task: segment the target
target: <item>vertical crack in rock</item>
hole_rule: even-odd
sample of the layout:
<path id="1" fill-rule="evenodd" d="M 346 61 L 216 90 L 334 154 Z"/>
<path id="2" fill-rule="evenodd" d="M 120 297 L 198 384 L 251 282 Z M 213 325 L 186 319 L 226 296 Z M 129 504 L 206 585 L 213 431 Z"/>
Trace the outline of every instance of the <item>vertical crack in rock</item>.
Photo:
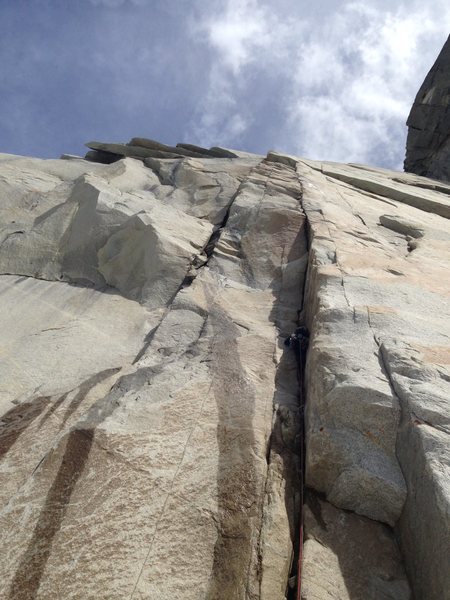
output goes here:
<path id="1" fill-rule="evenodd" d="M 304 234 L 308 258 L 303 276 L 303 281 L 299 311 L 298 328 L 294 339 L 291 338 L 290 345 L 295 354 L 297 363 L 298 375 L 299 419 L 298 433 L 295 439 L 295 447 L 293 451 L 295 455 L 295 461 L 298 471 L 297 478 L 294 482 L 294 509 L 296 513 L 294 517 L 293 552 L 293 560 L 286 587 L 286 600 L 295 600 L 301 596 L 302 579 L 302 561 L 304 537 L 304 516 L 305 490 L 306 442 L 305 416 L 306 390 L 305 376 L 309 333 L 305 327 L 304 314 L 309 263 L 310 245 L 309 221 L 306 212 L 303 207 L 303 191 L 301 182 L 298 177 L 301 192 L 299 202 L 305 218 Z"/>
<path id="2" fill-rule="evenodd" d="M 301 543 L 304 467 L 304 367 L 306 356 L 306 348 L 298 345 L 299 326 L 303 325 L 309 245 L 308 232 L 308 223 L 302 204 L 302 185 L 293 165 L 271 162 L 269 156 L 267 162 L 271 165 L 274 178 L 281 177 L 281 173 L 289 173 L 291 180 L 282 193 L 287 193 L 296 200 L 303 220 L 287 255 L 283 252 L 280 267 L 286 271 L 282 278 L 289 278 L 289 269 L 295 264 L 296 281 L 298 287 L 283 289 L 283 283 L 276 297 L 271 317 L 278 330 L 279 342 L 283 350 L 277 360 L 276 389 L 273 401 L 274 418 L 267 450 L 267 473 L 262 526 L 259 539 L 260 583 L 260 599 L 265 600 L 276 598 L 296 598 L 301 552 Z M 283 316 L 283 305 L 289 304 L 291 317 Z M 284 541 L 282 537 L 284 530 L 283 518 L 287 519 L 288 530 Z M 290 339 L 290 348 L 285 342 Z"/>
<path id="3" fill-rule="evenodd" d="M 351 473 L 354 481 L 356 476 L 365 478 L 364 467 L 370 472 L 370 464 L 364 443 L 359 446 L 361 424 L 357 424 L 358 430 L 352 427 L 353 414 L 344 410 L 347 405 L 349 411 L 361 410 L 358 395 L 361 385 L 356 376 L 353 391 L 351 378 L 343 375 L 343 366 L 337 361 L 348 352 L 350 358 L 355 360 L 355 373 L 359 371 L 358 358 L 345 344 L 341 347 L 342 337 L 345 333 L 345 324 L 368 338 L 369 353 L 373 331 L 366 335 L 360 307 L 355 305 L 353 288 L 347 289 L 344 265 L 346 258 L 344 242 L 338 246 L 339 237 L 334 212 L 341 206 L 348 218 L 356 220 L 354 209 L 333 183 L 324 182 L 324 175 L 318 175 L 306 164 L 299 170 L 304 188 L 302 205 L 313 234 L 309 243 L 309 270 L 307 287 L 304 292 L 307 323 L 313 328 L 313 355 L 308 358 L 307 394 L 309 405 L 308 441 L 313 443 L 308 450 L 309 484 L 326 494 L 340 509 L 332 509 L 330 504 L 325 503 L 331 532 L 340 513 L 349 515 L 345 526 L 352 535 L 359 533 L 375 538 L 385 535 L 381 525 L 370 527 L 367 520 L 349 511 L 344 513 L 342 508 L 352 508 L 351 503 L 356 501 L 355 508 L 359 514 L 365 514 L 366 506 L 357 499 L 362 488 L 349 493 L 341 484 L 340 497 L 333 499 L 333 487 L 328 486 L 333 476 L 330 466 L 340 467 L 342 474 Z M 306 535 L 306 556 L 304 586 L 305 598 L 315 597 L 321 585 L 315 581 L 320 571 L 334 575 L 333 567 L 315 562 L 314 556 L 327 555 L 327 550 L 336 547 L 340 570 L 336 570 L 350 594 L 361 588 L 361 583 L 349 567 L 348 557 L 354 552 L 350 538 L 348 551 L 333 539 L 333 534 L 324 532 L 323 520 L 312 514 L 306 505 L 305 509 Z M 389 587 L 397 588 L 402 599 L 408 588 L 391 532 L 385 539 L 392 554 L 392 562 L 388 568 L 396 575 L 392 584 L 372 583 L 379 595 L 384 587 L 390 593 Z M 298 163 L 294 158 L 274 154 L 274 159 L 284 163 Z M 375 444 L 374 449 L 375 457 L 383 468 L 383 461 L 390 467 L 389 458 L 380 453 L 380 460 L 376 455 L 378 448 Z M 377 399 L 384 400 L 374 382 L 374 409 L 378 408 Z M 383 566 L 375 560 L 373 568 L 378 578 L 383 572 Z M 391 394 L 385 390 L 387 408 Z M 344 411 L 342 415 L 337 412 L 341 403 Z M 395 453 L 395 436 L 391 450 Z M 368 444 L 373 443 L 368 431 Z M 350 447 L 354 436 L 355 449 Z M 391 481 L 387 471 L 387 485 Z M 323 550 L 321 540 L 326 540 Z M 334 434 L 336 439 L 329 442 Z M 368 412 L 368 419 L 373 418 Z"/>
<path id="4" fill-rule="evenodd" d="M 93 191 L 92 214 L 106 216 L 101 264 L 124 295 L 92 290 L 75 297 L 70 286 L 24 281 L 25 298 L 45 297 L 47 320 L 29 339 L 44 336 L 42 346 L 63 347 L 83 318 L 96 321 L 86 307 L 109 298 L 121 306 L 110 331 L 89 326 L 82 352 L 94 351 L 98 335 L 110 354 L 105 363 L 95 356 L 86 375 L 61 388 L 32 385 L 41 397 L 8 412 L 0 436 L 3 473 L 15 471 L 14 481 L 3 490 L 7 503 L 1 520 L 8 547 L 2 573 L 10 600 L 50 596 L 63 585 L 66 598 L 75 598 L 81 589 L 88 594 L 140 598 L 174 597 L 238 600 L 292 600 L 301 593 L 307 598 L 330 596 L 408 599 L 408 587 L 391 526 L 404 537 L 403 544 L 416 548 L 418 539 L 408 533 L 420 507 L 427 503 L 423 522 L 413 526 L 444 555 L 442 514 L 437 516 L 439 473 L 427 474 L 449 426 L 432 401 L 444 403 L 444 386 L 435 372 L 416 357 L 423 351 L 401 340 L 408 318 L 417 330 L 422 322 L 409 311 L 413 298 L 398 276 L 407 272 L 397 233 L 411 234 L 411 251 L 423 228 L 427 240 L 408 256 L 409 285 L 418 285 L 422 273 L 416 263 L 434 262 L 447 234 L 436 219 L 447 210 L 437 192 L 416 190 L 378 169 L 368 173 L 360 167 L 319 163 L 271 153 L 263 161 L 210 163 L 212 176 L 198 160 L 174 168 L 159 157 L 146 161 L 153 171 L 130 159 L 107 167 L 93 164 L 92 181 L 80 184 L 80 194 Z M 60 269 L 46 269 L 57 242 L 42 259 L 36 272 L 31 259 L 26 272 L 58 276 Z M 309 326 L 312 338 L 305 374 L 305 355 L 298 349 L 301 326 Z M 414 506 L 409 518 L 402 510 L 405 488 L 396 455 L 405 474 Z M 47 293 L 55 287 L 64 298 L 56 318 Z M 315 489 L 304 499 L 305 437 L 308 442 L 308 486 Z M 435 215 L 421 214 L 417 228 L 409 218 L 424 203 Z M 136 323 L 122 341 L 116 332 L 124 322 Z M 41 209 L 48 219 L 53 200 L 43 194 Z M 382 215 L 392 195 L 397 215 Z M 84 261 L 93 267 L 97 254 L 89 250 Z M 435 306 L 425 292 L 419 296 L 425 307 Z M 442 358 L 444 345 L 426 349 Z M 436 580 L 438 567 L 422 561 Z M 304 561 L 301 567 L 303 522 L 305 527 Z M 124 191 L 110 196 L 109 183 Z M 436 231 L 437 249 L 432 254 L 432 231 Z M 143 310 L 142 318 L 131 316 L 136 307 Z M 422 380 L 411 369 L 427 371 Z M 81 256 L 77 246 L 72 247 L 74 260 Z M 13 234 L 5 246 L 16 248 Z M 83 234 L 89 218 L 78 223 Z M 30 250 L 22 239 L 16 249 Z M 50 226 L 46 240 L 56 241 Z M 73 302 L 77 310 L 63 312 Z M 63 374 L 66 362 L 54 370 Z M 64 212 L 62 225 L 71 221 Z"/>
<path id="5" fill-rule="evenodd" d="M 421 373 L 414 362 L 414 348 L 402 341 L 379 340 L 380 355 L 388 377 L 401 408 L 401 415 L 397 433 L 397 456 L 407 484 L 408 492 L 403 510 L 395 529 L 413 588 L 417 598 L 442 598 L 448 589 L 448 571 L 447 566 L 450 547 L 448 512 L 442 508 L 445 504 L 445 474 L 438 469 L 431 468 L 429 463 L 444 455 L 448 446 L 449 429 L 431 421 L 438 420 L 439 416 L 433 410 L 433 403 L 439 400 L 439 387 L 427 392 L 427 401 L 425 407 L 420 401 L 420 395 L 411 393 L 411 383 L 419 388 L 428 378 L 432 379 L 437 376 L 432 369 L 424 368 Z M 434 551 L 430 554 L 423 540 L 428 539 Z M 428 406 L 430 409 L 430 420 L 426 419 Z M 411 361 L 405 360 L 405 349 Z"/>
<path id="6" fill-rule="evenodd" d="M 286 600 L 295 600 L 301 593 L 302 556 L 303 552 L 303 514 L 305 498 L 305 454 L 306 450 L 305 429 L 305 403 L 306 399 L 305 372 L 307 353 L 307 343 L 308 335 L 305 327 L 301 327 L 288 339 L 290 346 L 296 357 L 298 372 L 298 397 L 299 401 L 298 414 L 299 419 L 298 432 L 294 441 L 295 447 L 290 449 L 294 455 L 294 463 L 297 468 L 297 474 L 292 484 L 294 495 L 293 508 L 295 512 L 292 520 L 294 529 L 292 533 L 293 547 L 293 559 L 286 587 Z"/>
<path id="7" fill-rule="evenodd" d="M 203 248 L 200 254 L 195 256 L 190 262 L 186 270 L 186 274 L 183 280 L 166 305 L 165 310 L 158 324 L 147 334 L 142 347 L 131 364 L 137 364 L 145 354 L 152 342 L 160 326 L 169 313 L 174 302 L 180 291 L 191 285 L 199 270 L 206 266 L 218 243 L 221 235 L 227 223 L 232 205 L 240 190 L 240 185 L 237 190 L 232 196 L 228 204 L 223 218 L 220 224 L 215 226 L 209 239 Z M 197 266 L 196 266 L 202 253 L 206 258 Z"/>
<path id="8" fill-rule="evenodd" d="M 253 387 L 243 375 L 246 369 L 241 363 L 237 341 L 240 336 L 240 329 L 225 311 L 218 306 L 208 290 L 209 286 L 202 283 L 207 300 L 207 315 L 203 319 L 197 342 L 191 342 L 184 355 L 191 351 L 206 330 L 207 320 L 212 330 L 210 359 L 217 365 L 211 372 L 213 394 L 218 410 L 217 441 L 218 445 L 217 492 L 219 506 L 217 519 L 218 535 L 213 555 L 213 564 L 207 596 L 211 598 L 235 597 L 236 589 L 247 589 L 252 560 L 252 539 L 255 529 L 255 520 L 258 514 L 257 493 L 258 478 L 253 465 L 256 440 L 251 438 L 256 401 L 253 397 Z M 207 259 L 196 268 L 196 273 L 187 276 L 171 300 L 159 325 L 152 335 L 151 343 L 159 333 L 158 329 L 168 316 L 179 292 L 183 291 L 185 299 L 192 282 L 197 281 L 213 255 L 228 221 L 235 200 L 242 190 L 240 185 L 231 198 L 221 222 L 215 227 L 203 251 Z M 135 583 L 133 594 L 138 589 L 157 537 L 156 532 L 140 573 Z M 169 508 L 166 500 L 158 521 L 165 518 Z M 241 396 L 245 406 L 234 405 Z M 178 476 L 178 469 L 171 482 L 173 487 Z M 192 430 L 186 445 L 190 444 Z M 230 577 L 230 572 L 236 576 Z"/>

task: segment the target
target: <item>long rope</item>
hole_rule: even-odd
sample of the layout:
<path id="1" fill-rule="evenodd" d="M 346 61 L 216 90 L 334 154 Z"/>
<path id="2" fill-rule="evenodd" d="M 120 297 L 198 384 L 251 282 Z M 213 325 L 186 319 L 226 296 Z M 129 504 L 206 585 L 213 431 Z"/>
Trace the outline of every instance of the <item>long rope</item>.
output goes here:
<path id="1" fill-rule="evenodd" d="M 299 518 L 299 545 L 298 554 L 297 577 L 297 593 L 296 600 L 301 600 L 302 574 L 303 544 L 303 511 L 304 499 L 305 477 L 305 436 L 304 413 L 305 404 L 304 393 L 304 354 L 301 341 L 299 347 L 299 399 L 300 421 L 300 495 Z"/>
<path id="2" fill-rule="evenodd" d="M 309 331 L 304 327 L 300 327 L 290 336 L 285 341 L 285 345 L 293 349 L 296 356 L 298 368 L 297 374 L 299 387 L 299 403 L 300 425 L 299 438 L 300 436 L 299 451 L 299 483 L 300 491 L 299 522 L 299 541 L 298 550 L 297 573 L 296 600 L 301 600 L 302 574 L 303 542 L 303 514 L 305 482 L 305 426 L 304 417 L 305 413 L 304 374 L 306 358 L 306 353 L 309 340 Z"/>

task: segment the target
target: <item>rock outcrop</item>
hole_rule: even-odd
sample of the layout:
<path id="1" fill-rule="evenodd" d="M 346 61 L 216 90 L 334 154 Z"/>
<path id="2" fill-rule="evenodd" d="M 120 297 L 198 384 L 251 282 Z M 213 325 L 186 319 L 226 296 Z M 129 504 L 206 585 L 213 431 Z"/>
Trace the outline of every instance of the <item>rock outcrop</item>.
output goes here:
<path id="1" fill-rule="evenodd" d="M 96 154 L 85 159 L 43 160 L 0 155 L 0 279 L 2 307 L 0 470 L 2 551 L 0 569 L 4 599 L 212 599 L 281 600 L 294 594 L 301 514 L 303 432 L 306 437 L 306 486 L 302 587 L 304 599 L 407 599 L 432 600 L 449 598 L 449 490 L 450 286 L 450 186 L 413 175 L 366 167 L 311 161 L 273 152 L 264 157 L 220 149 L 207 150 L 186 144 L 170 147 L 137 137 L 129 145 L 89 144 Z M 296 353 L 283 342 L 301 324 L 311 331 L 304 380 L 299 372 Z M 306 400 L 305 416 L 299 398 L 303 390 Z"/>
<path id="2" fill-rule="evenodd" d="M 85 159 L 106 164 L 110 164 L 125 157 L 129 157 L 141 160 L 151 167 L 152 165 L 151 159 L 173 159 L 186 157 L 201 158 L 235 158 L 243 153 L 237 153 L 221 148 L 215 147 L 208 149 L 190 144 L 178 144 L 175 146 L 168 146 L 157 141 L 144 138 L 132 138 L 130 142 L 126 144 L 116 143 L 89 142 L 85 145 L 91 149 L 86 153 Z"/>
<path id="3" fill-rule="evenodd" d="M 408 130 L 406 159 L 404 165 L 405 171 L 439 180 L 450 181 L 450 37 L 449 37 L 431 70 L 426 77 L 416 97 L 407 122 Z"/>

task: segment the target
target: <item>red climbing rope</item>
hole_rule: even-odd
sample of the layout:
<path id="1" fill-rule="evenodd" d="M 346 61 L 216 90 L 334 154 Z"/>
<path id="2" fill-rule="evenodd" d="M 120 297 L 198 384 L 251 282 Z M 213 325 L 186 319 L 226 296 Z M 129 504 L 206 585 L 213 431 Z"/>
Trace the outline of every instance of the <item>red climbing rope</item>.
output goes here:
<path id="1" fill-rule="evenodd" d="M 302 569 L 303 547 L 303 524 L 301 521 L 300 525 L 299 544 L 298 566 L 297 567 L 297 591 L 296 600 L 301 600 L 302 574 Z M 303 514 L 302 508 L 300 512 L 301 513 L 300 518 L 302 519 Z"/>
<path id="2" fill-rule="evenodd" d="M 303 513 L 305 480 L 305 435 L 304 414 L 305 410 L 304 377 L 304 370 L 306 358 L 306 354 L 309 338 L 309 333 L 305 327 L 300 327 L 290 337 L 285 340 L 285 344 L 293 349 L 296 355 L 298 366 L 299 399 L 300 421 L 300 432 L 299 455 L 300 464 L 299 473 L 300 492 L 299 523 L 298 557 L 297 564 L 296 600 L 301 600 L 302 578 L 303 540 Z"/>

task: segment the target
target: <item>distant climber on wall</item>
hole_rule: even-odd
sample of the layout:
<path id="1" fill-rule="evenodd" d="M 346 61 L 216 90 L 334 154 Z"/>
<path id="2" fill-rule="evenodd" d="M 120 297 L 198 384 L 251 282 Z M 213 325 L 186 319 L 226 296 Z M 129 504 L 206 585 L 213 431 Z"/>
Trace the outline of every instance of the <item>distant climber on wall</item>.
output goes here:
<path id="1" fill-rule="evenodd" d="M 303 326 L 296 329 L 295 332 L 285 339 L 284 345 L 294 350 L 298 361 L 300 362 L 304 362 L 309 341 L 309 330 Z"/>

